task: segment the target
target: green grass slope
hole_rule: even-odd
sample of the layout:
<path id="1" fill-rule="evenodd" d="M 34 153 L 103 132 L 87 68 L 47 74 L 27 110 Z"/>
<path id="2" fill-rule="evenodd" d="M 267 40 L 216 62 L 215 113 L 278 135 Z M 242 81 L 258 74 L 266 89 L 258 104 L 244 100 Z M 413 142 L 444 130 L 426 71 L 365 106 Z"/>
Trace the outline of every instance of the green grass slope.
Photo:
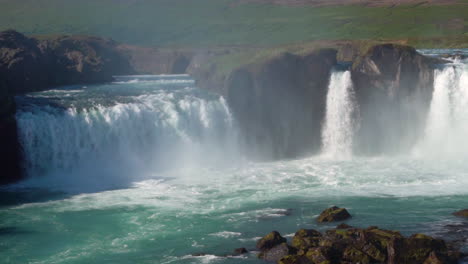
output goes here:
<path id="1" fill-rule="evenodd" d="M 459 4 L 445 5 L 406 5 L 391 7 L 366 7 L 353 5 L 320 7 L 261 4 L 240 4 L 235 0 L 0 0 L 0 30 L 12 28 L 27 34 L 85 34 L 105 36 L 123 42 L 142 45 L 200 47 L 226 45 L 280 45 L 318 40 L 355 39 L 397 39 L 414 38 L 419 45 L 424 46 L 424 38 L 457 37 L 463 45 L 468 38 L 468 1 L 464 0 Z"/>

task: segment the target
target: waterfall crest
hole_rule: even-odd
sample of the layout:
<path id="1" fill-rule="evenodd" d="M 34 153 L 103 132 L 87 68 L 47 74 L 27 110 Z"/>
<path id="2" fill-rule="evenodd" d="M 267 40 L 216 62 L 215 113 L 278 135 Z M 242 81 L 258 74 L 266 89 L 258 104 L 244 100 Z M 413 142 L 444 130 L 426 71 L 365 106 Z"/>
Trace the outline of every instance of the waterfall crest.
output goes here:
<path id="1" fill-rule="evenodd" d="M 349 158 L 352 154 L 353 135 L 355 130 L 353 118 L 355 116 L 357 109 L 354 99 L 354 91 L 350 71 L 337 71 L 332 73 L 330 80 L 326 102 L 326 110 L 325 123 L 322 132 L 323 155 L 334 158 Z"/>
<path id="2" fill-rule="evenodd" d="M 24 149 L 25 161 L 24 166 L 28 175 L 36 176 L 53 174 L 74 173 L 99 177 L 105 174 L 125 174 L 129 175 L 155 173 L 163 169 L 207 163 L 215 164 L 223 160 L 229 160 L 229 155 L 237 156 L 235 153 L 237 132 L 231 113 L 224 98 L 209 94 L 194 87 L 187 87 L 187 83 L 180 80 L 173 80 L 173 86 L 168 86 L 171 80 L 153 80 L 121 82 L 106 86 L 90 88 L 93 92 L 81 90 L 61 90 L 44 92 L 37 95 L 35 99 L 54 99 L 54 94 L 60 93 L 59 98 L 69 98 L 66 107 L 58 107 L 53 104 L 45 104 L 34 103 L 22 106 L 17 114 L 20 141 Z M 118 93 L 119 87 L 124 87 L 122 95 Z M 115 99 L 115 102 L 109 103 L 109 98 Z"/>

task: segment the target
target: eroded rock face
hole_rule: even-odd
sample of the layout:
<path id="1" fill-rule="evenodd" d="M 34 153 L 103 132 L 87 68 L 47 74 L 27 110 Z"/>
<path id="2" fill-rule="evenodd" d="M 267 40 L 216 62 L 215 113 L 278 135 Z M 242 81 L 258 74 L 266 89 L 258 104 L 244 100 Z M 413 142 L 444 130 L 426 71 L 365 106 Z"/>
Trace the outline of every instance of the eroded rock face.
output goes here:
<path id="1" fill-rule="evenodd" d="M 329 80 L 331 68 L 336 64 L 336 50 L 321 50 L 304 56 L 295 55 L 288 53 L 284 53 L 268 60 L 250 65 L 243 66 L 232 72 L 227 79 L 224 86 L 228 102 L 240 124 L 246 146 L 253 150 L 253 155 L 275 159 L 296 157 L 308 153 L 318 152 L 321 146 L 321 126 L 324 116 L 327 87 Z"/>
<path id="2" fill-rule="evenodd" d="M 15 31 L 9 30 L 0 33 L 0 72 L 8 89 L 10 94 L 16 94 L 34 91 L 38 91 L 55 86 L 73 84 L 111 81 L 113 75 L 130 74 L 134 72 L 125 56 L 117 50 L 117 44 L 112 40 L 94 37 L 80 37 L 62 36 L 41 40 L 27 37 Z"/>
<path id="3" fill-rule="evenodd" d="M 434 68 L 441 61 L 421 55 L 412 47 L 390 44 L 373 46 L 365 55 L 355 60 L 352 67 L 352 77 L 357 100 L 360 108 L 361 120 L 360 130 L 358 131 L 356 140 L 357 152 L 367 154 L 372 154 L 386 152 L 394 152 L 411 147 L 411 145 L 420 134 L 425 122 L 433 92 Z"/>

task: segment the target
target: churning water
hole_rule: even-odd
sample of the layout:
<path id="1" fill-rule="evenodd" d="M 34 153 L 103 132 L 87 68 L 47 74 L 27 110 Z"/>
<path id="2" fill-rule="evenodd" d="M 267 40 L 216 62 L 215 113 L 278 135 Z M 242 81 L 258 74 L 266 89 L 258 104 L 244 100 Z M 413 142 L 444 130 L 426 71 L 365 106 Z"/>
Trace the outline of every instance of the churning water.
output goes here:
<path id="1" fill-rule="evenodd" d="M 272 230 L 277 230 L 289 238 L 295 230 L 303 227 L 323 230 L 333 225 L 317 225 L 313 219 L 325 208 L 334 205 L 348 208 L 354 217 L 347 223 L 357 226 L 377 225 L 382 228 L 401 230 L 405 234 L 420 232 L 448 238 L 455 227 L 467 224 L 451 215 L 452 211 L 466 207 L 468 196 L 468 167 L 466 146 L 468 95 L 466 64 L 459 60 L 436 71 L 434 93 L 426 127 L 411 152 L 389 157 L 358 157 L 352 153 L 358 107 L 353 99 L 354 93 L 349 72 L 333 72 L 328 90 L 326 115 L 322 132 L 323 155 L 303 159 L 266 162 L 252 162 L 243 157 L 244 150 L 238 148 L 239 135 L 236 122 L 223 98 L 196 88 L 189 76 L 166 76 L 120 77 L 115 83 L 82 87 L 67 87 L 18 98 L 19 111 L 17 117 L 26 158 L 25 168 L 30 176 L 26 181 L 0 189 L 0 252 L 4 263 L 262 263 L 253 252 L 242 257 L 220 257 L 239 247 L 254 248 L 257 238 Z M 207 253 L 203 256 L 191 256 L 199 252 Z"/>

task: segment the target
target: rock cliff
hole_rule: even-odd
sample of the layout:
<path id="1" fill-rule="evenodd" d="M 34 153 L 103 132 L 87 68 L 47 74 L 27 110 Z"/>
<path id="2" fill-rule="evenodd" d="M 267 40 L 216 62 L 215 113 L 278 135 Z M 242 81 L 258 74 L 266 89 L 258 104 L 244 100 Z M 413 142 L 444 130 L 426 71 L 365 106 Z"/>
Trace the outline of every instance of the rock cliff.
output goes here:
<path id="1" fill-rule="evenodd" d="M 409 147 L 422 132 L 432 97 L 434 77 L 434 69 L 438 63 L 443 63 L 440 60 L 426 57 L 420 54 L 413 47 L 391 44 L 375 45 L 364 55 L 356 59 L 352 66 L 352 77 L 361 115 L 361 124 L 354 144 L 360 148 L 355 151 L 367 154 L 373 154 L 385 152 L 396 152 Z"/>
<path id="2" fill-rule="evenodd" d="M 303 55 L 284 53 L 235 68 L 226 74 L 217 74 L 218 68 L 210 67 L 204 71 L 196 71 L 192 72 L 199 86 L 219 93 L 225 96 L 242 130 L 242 137 L 254 156 L 275 159 L 295 157 L 319 151 L 321 143 L 321 124 L 324 116 L 326 91 L 331 69 L 336 63 L 336 50 L 324 49 Z M 193 58 L 195 64 L 198 58 Z"/>

